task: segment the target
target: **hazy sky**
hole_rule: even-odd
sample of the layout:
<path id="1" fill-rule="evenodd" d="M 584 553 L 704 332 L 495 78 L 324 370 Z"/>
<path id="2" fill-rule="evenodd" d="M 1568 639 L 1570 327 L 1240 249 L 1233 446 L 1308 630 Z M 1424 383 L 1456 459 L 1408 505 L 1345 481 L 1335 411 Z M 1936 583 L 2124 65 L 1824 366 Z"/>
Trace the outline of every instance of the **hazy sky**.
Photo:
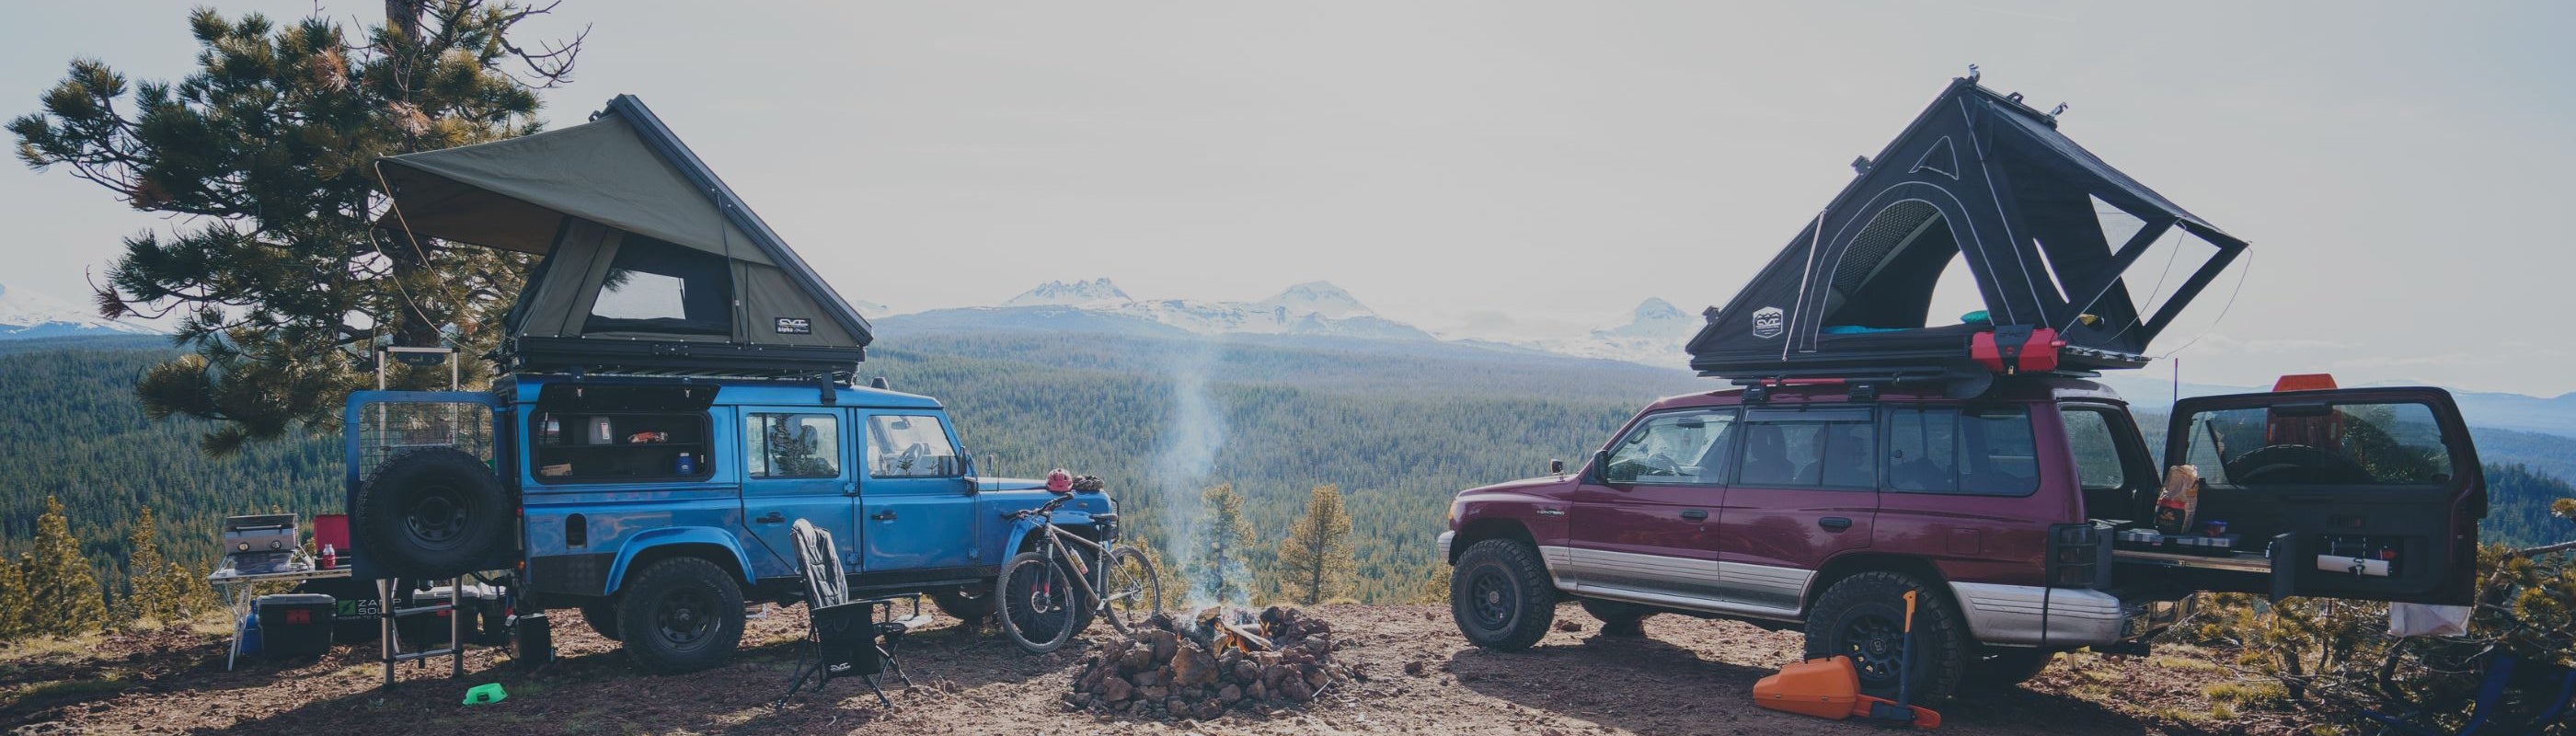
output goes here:
<path id="1" fill-rule="evenodd" d="M 2223 324 L 2184 352 L 2187 381 L 2255 383 L 2282 372 L 2332 370 L 2348 382 L 2407 379 L 2546 395 L 2576 390 L 2567 325 L 2576 260 L 2562 231 L 2576 160 L 2575 4 L 2135 3 L 1315 3 L 658 3 L 569 0 L 563 12 L 594 27 L 575 85 L 548 94 L 548 120 L 574 123 L 616 93 L 637 93 L 845 295 L 909 310 L 997 303 L 1043 280 L 1109 276 L 1138 298 L 1259 299 L 1295 281 L 1332 280 L 1390 317 L 1452 332 L 1572 331 L 1614 321 L 1648 295 L 1692 309 L 1723 302 L 1852 176 L 1845 162 L 1881 147 L 1950 79 L 1977 62 L 1989 87 L 2071 105 L 2061 130 L 2184 206 L 2254 244 L 2251 274 Z M 0 115 L 27 113 L 73 55 L 100 56 L 135 78 L 179 77 L 195 52 L 178 3 L 48 3 L 0 9 Z M 77 300 L 123 234 L 170 224 L 126 209 L 86 182 L 11 166 L 0 172 L 2 282 Z M 2231 272 L 2155 348 L 2172 351 L 2204 330 L 2238 281 Z M 314 11 L 310 1 L 217 4 L 291 17 Z M 377 19 L 381 3 L 338 0 L 321 6 L 336 17 Z"/>

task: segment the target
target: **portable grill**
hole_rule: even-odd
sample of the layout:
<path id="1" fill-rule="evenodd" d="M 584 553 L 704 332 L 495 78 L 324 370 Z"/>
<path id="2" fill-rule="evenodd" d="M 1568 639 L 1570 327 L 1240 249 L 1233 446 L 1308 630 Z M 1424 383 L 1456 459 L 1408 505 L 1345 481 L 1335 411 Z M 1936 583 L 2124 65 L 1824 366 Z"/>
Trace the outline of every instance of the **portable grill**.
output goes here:
<path id="1" fill-rule="evenodd" d="M 224 552 L 223 566 L 243 575 L 251 575 L 290 571 L 295 553 L 301 549 L 298 518 L 296 514 L 267 514 L 228 517 L 223 521 L 221 539 Z"/>

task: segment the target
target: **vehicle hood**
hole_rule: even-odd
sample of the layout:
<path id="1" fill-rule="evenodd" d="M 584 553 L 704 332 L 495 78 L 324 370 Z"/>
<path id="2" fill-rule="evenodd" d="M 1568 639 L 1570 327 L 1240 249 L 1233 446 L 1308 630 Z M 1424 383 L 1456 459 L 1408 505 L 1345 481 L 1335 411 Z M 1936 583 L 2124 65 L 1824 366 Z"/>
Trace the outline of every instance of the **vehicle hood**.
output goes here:
<path id="1" fill-rule="evenodd" d="M 1574 482 L 1575 475 L 1569 474 L 1564 476 L 1541 476 L 1497 483 L 1468 489 L 1460 493 L 1460 497 L 1488 495 L 1526 494 L 1542 492 Z"/>
<path id="2" fill-rule="evenodd" d="M 978 491 L 1044 490 L 1046 481 L 1040 479 L 1004 478 L 988 478 L 977 478 Z"/>

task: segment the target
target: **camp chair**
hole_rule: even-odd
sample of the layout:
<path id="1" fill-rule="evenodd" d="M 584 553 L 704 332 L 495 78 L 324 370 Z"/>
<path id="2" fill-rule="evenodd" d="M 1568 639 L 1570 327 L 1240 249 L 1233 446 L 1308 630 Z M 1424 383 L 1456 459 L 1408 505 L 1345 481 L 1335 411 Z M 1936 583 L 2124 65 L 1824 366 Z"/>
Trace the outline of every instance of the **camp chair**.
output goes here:
<path id="1" fill-rule="evenodd" d="M 2364 709 L 2362 715 L 2383 725 L 2388 732 L 2410 736 L 2472 736 L 2483 733 L 2493 722 L 2492 717 L 2503 699 L 2509 682 L 2522 662 L 2512 654 L 2498 652 L 2490 662 L 2476 694 L 2472 713 L 2466 724 L 2454 734 L 2445 734 L 2391 714 Z M 2529 733 L 2556 720 L 2576 695 L 2576 669 L 2559 668 L 2545 663 L 2529 665 L 2546 671 L 2555 694 L 2539 715 L 2521 728 L 2505 731 L 2509 733 Z"/>
<path id="2" fill-rule="evenodd" d="M 918 595 L 909 596 L 910 614 L 897 618 L 894 606 L 907 600 L 904 596 L 849 600 L 847 581 L 830 534 L 799 518 L 792 526 L 791 538 L 800 572 L 807 585 L 807 602 L 811 619 L 807 639 L 810 655 L 801 655 L 789 691 L 775 703 L 782 706 L 811 680 L 817 692 L 834 677 L 859 677 L 888 709 L 893 705 L 874 678 L 878 674 L 889 670 L 909 688 L 912 684 L 896 657 L 900 640 L 907 632 L 926 626 L 932 619 L 924 612 Z"/>

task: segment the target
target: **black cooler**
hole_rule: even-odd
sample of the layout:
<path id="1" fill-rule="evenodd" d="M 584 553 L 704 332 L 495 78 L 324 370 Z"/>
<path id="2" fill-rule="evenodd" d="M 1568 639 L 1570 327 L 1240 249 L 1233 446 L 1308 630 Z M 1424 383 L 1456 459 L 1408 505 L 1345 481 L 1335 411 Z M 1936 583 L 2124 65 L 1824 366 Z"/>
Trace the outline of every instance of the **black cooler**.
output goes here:
<path id="1" fill-rule="evenodd" d="M 260 628 L 262 655 L 271 658 L 318 657 L 328 652 L 333 640 L 333 625 L 336 600 L 330 596 L 317 594 L 272 594 L 254 599 L 254 609 Z"/>

